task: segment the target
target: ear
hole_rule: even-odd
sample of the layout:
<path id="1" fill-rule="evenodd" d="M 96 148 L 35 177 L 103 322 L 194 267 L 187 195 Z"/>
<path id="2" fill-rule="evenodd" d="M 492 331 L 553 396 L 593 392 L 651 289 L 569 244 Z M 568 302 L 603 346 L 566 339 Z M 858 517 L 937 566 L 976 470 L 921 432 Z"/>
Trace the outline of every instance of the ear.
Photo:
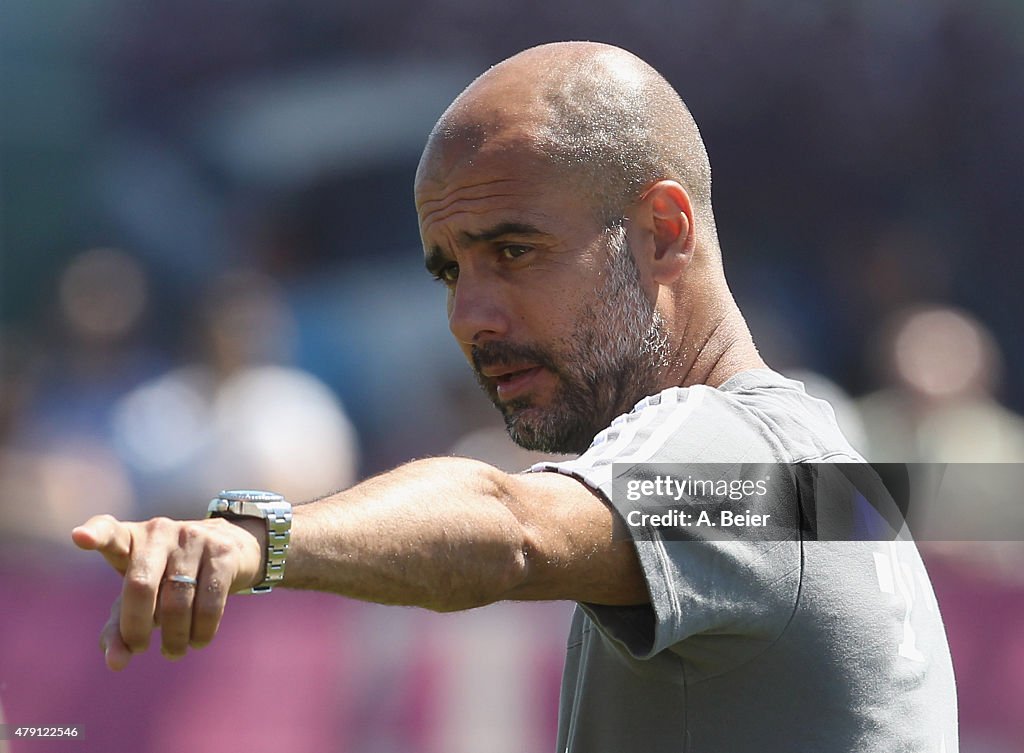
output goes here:
<path id="1" fill-rule="evenodd" d="M 671 180 L 662 180 L 652 185 L 639 199 L 636 208 L 641 225 L 651 232 L 653 239 L 653 257 L 648 259 L 653 279 L 664 286 L 673 283 L 683 272 L 693 256 L 696 242 L 693 210 L 688 194 L 678 182 Z"/>

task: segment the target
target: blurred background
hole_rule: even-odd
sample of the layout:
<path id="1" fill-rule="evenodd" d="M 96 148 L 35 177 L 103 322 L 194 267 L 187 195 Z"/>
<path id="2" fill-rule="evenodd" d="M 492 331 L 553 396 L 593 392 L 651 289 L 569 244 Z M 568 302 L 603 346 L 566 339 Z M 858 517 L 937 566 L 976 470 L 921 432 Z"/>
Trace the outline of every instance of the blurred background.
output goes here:
<path id="1" fill-rule="evenodd" d="M 120 676 L 106 672 L 95 642 L 119 585 L 99 559 L 73 550 L 67 532 L 92 514 L 197 516 L 218 488 L 270 487 L 296 500 L 317 496 L 416 456 L 457 451 L 518 470 L 535 459 L 511 446 L 446 331 L 443 293 L 423 271 L 412 194 L 413 173 L 427 132 L 451 99 L 486 66 L 535 43 L 572 38 L 618 43 L 651 62 L 678 88 L 701 126 L 714 168 L 716 213 L 731 284 L 768 363 L 832 400 L 852 439 L 871 460 L 1018 463 L 1024 458 L 1024 349 L 1020 335 L 1024 221 L 1024 5 L 1014 0 L 661 1 L 321 0 L 3 0 L 0 4 L 0 595 L 0 706 L 12 724 L 84 724 L 85 738 L 59 747 L 84 751 L 274 750 L 373 753 L 551 751 L 568 605 L 507 605 L 451 616 L 377 607 L 307 593 L 233 600 L 217 644 L 174 665 L 147 654 Z M 1024 561 L 1019 540 L 924 545 L 947 624 L 959 680 L 963 752 L 1024 752 Z M 1020 528 L 1020 488 L 966 490 L 964 508 Z M 46 741 L 12 742 L 13 752 L 50 750 Z M 938 529 L 926 538 L 958 538 Z"/>

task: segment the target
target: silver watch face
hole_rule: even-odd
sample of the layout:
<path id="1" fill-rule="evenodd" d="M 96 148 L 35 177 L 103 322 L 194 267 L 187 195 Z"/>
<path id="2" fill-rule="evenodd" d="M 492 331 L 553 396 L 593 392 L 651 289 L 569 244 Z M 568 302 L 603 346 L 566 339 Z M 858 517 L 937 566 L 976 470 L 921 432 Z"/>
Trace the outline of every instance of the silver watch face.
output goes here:
<path id="1" fill-rule="evenodd" d="M 272 492 L 260 490 L 226 490 L 220 492 L 216 498 L 230 502 L 236 501 L 247 502 L 256 502 L 265 503 L 283 502 L 285 498 L 282 495 Z"/>

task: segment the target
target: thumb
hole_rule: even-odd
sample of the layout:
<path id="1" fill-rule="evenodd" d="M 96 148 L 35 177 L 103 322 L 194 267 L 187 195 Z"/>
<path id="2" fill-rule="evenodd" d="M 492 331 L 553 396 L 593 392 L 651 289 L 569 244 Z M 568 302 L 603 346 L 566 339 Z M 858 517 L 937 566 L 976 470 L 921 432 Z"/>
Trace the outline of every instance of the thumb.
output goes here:
<path id="1" fill-rule="evenodd" d="M 129 565 L 132 539 L 129 526 L 110 515 L 100 515 L 89 519 L 86 523 L 72 530 L 72 540 L 81 549 L 99 551 L 111 566 L 123 574 Z"/>

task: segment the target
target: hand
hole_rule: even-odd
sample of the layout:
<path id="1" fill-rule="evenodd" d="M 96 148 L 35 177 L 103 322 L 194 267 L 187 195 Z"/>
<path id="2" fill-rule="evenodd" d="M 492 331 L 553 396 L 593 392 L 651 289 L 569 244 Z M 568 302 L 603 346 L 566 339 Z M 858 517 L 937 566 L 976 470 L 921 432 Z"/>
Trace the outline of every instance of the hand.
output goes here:
<path id="1" fill-rule="evenodd" d="M 154 628 L 160 625 L 163 656 L 173 660 L 182 659 L 189 647 L 202 648 L 212 641 L 218 629 L 229 593 L 250 587 L 262 579 L 265 530 L 258 520 L 231 522 L 224 519 L 185 521 L 156 518 L 143 522 L 122 522 L 109 515 L 99 515 L 73 530 L 72 539 L 81 549 L 98 551 L 124 577 L 122 591 L 114 603 L 109 620 L 101 632 L 100 645 L 110 669 L 118 671 L 127 666 L 133 654 L 146 651 Z M 167 580 L 172 574 L 196 579 L 197 585 Z"/>

